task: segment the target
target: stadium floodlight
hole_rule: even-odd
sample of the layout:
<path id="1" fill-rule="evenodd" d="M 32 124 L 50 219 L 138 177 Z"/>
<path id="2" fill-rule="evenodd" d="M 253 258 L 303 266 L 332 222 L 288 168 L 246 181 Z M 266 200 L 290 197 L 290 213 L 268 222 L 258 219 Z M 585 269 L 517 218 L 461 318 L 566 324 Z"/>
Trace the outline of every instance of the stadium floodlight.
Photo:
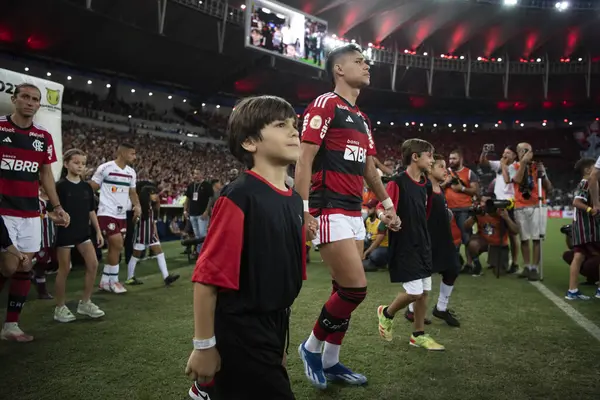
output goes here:
<path id="1" fill-rule="evenodd" d="M 463 128 L 466 128 L 467 126 L 467 124 L 463 124 Z"/>
<path id="2" fill-rule="evenodd" d="M 583 61 L 583 58 L 578 58 L 578 61 L 581 62 Z"/>
<path id="3" fill-rule="evenodd" d="M 435 124 L 434 122 L 433 127 L 436 128 L 437 126 L 436 122 Z"/>
<path id="4" fill-rule="evenodd" d="M 427 56 L 428 54 L 429 53 L 425 52 L 424 51 L 423 56 Z"/>
<path id="5" fill-rule="evenodd" d="M 477 61 L 481 61 L 482 59 L 482 57 L 477 57 Z"/>
<path id="6" fill-rule="evenodd" d="M 440 56 L 441 58 L 445 58 L 447 56 L 445 54 L 441 54 Z"/>
<path id="7" fill-rule="evenodd" d="M 26 67 L 24 68 L 25 72 L 28 72 L 30 70 L 28 69 L 30 68 Z"/>
<path id="8" fill-rule="evenodd" d="M 545 126 L 547 125 L 546 122 L 542 122 L 542 126 L 546 127 Z"/>
<path id="9" fill-rule="evenodd" d="M 71 76 L 67 76 L 67 80 L 72 80 L 72 77 Z"/>
<path id="10" fill-rule="evenodd" d="M 474 128 L 478 128 L 478 124 L 476 124 L 475 123 Z"/>
<path id="11" fill-rule="evenodd" d="M 450 127 L 451 129 L 452 125 L 451 122 L 450 124 L 449 122 L 448 127 Z"/>
<path id="12" fill-rule="evenodd" d="M 390 126 L 394 126 L 394 122 L 390 122 Z"/>
<path id="13" fill-rule="evenodd" d="M 169 100 L 173 98 L 172 97 L 174 96 L 170 95 L 168 97 Z"/>
<path id="14" fill-rule="evenodd" d="M 493 125 L 495 126 L 493 127 L 496 127 L 497 129 L 498 125 L 497 123 Z"/>
<path id="15" fill-rule="evenodd" d="M 193 114 L 197 114 L 197 113 L 196 109 L 193 113 Z"/>
<path id="16" fill-rule="evenodd" d="M 516 0 L 504 0 L 503 3 L 506 6 L 513 6 L 517 5 L 518 1 Z"/>
<path id="17" fill-rule="evenodd" d="M 89 85 L 93 84 L 92 83 L 92 80 L 88 80 L 87 83 Z"/>
<path id="18" fill-rule="evenodd" d="M 268 9 L 263 7 L 262 10 L 262 12 L 266 14 L 270 14 L 272 12 Z"/>
<path id="19" fill-rule="evenodd" d="M 109 82 L 107 85 L 106 83 L 106 88 L 111 88 L 111 84 Z M 88 81 L 88 84 L 92 84 L 90 82 L 92 81 Z"/>
<path id="20" fill-rule="evenodd" d="M 352 44 L 355 44 L 356 42 L 355 38 L 354 40 L 353 38 L 351 41 Z"/>
<path id="21" fill-rule="evenodd" d="M 131 93 L 135 93 L 136 91 L 136 90 L 132 88 L 131 91 Z"/>
<path id="22" fill-rule="evenodd" d="M 51 72 L 47 72 L 46 76 L 47 75 L 49 77 L 52 75 Z"/>
<path id="23" fill-rule="evenodd" d="M 497 58 L 497 62 L 502 62 L 502 58 Z"/>
<path id="24" fill-rule="evenodd" d="M 204 107 L 207 105 L 204 103 L 202 103 L 201 106 Z"/>
<path id="25" fill-rule="evenodd" d="M 381 123 L 381 121 L 377 121 L 377 125 L 380 125 Z"/>
<path id="26" fill-rule="evenodd" d="M 128 118 L 131 119 L 132 117 L 132 115 L 128 115 Z"/>
<path id="27" fill-rule="evenodd" d="M 216 108 L 219 109 L 220 107 L 220 105 L 216 105 Z"/>
<path id="28" fill-rule="evenodd" d="M 368 45 L 368 47 L 373 47 L 373 43 L 369 42 Z"/>
<path id="29" fill-rule="evenodd" d="M 460 60 L 464 60 L 465 57 L 462 55 L 458 58 L 460 58 Z"/>
<path id="30" fill-rule="evenodd" d="M 242 10 L 245 10 L 246 9 L 246 5 L 244 4 L 242 4 L 241 7 Z"/>
<path id="31" fill-rule="evenodd" d="M 410 125 L 408 121 L 407 123 L 406 121 L 405 126 L 409 126 Z"/>
<path id="32" fill-rule="evenodd" d="M 152 96 L 153 94 L 153 92 L 149 92 L 149 94 L 147 95 Z"/>
<path id="33" fill-rule="evenodd" d="M 187 101 L 187 99 L 183 99 L 183 102 L 186 103 Z"/>
<path id="34" fill-rule="evenodd" d="M 419 126 L 422 127 L 425 125 L 422 123 L 420 123 Z"/>
<path id="35" fill-rule="evenodd" d="M 524 123 L 521 123 L 520 126 L 523 127 L 524 127 Z"/>
<path id="36" fill-rule="evenodd" d="M 569 125 L 573 125 L 573 121 L 572 123 L 570 120 Z"/>
<path id="37" fill-rule="evenodd" d="M 560 1 L 555 4 L 555 8 L 559 11 L 564 11 L 569 8 L 570 4 L 568 1 Z"/>

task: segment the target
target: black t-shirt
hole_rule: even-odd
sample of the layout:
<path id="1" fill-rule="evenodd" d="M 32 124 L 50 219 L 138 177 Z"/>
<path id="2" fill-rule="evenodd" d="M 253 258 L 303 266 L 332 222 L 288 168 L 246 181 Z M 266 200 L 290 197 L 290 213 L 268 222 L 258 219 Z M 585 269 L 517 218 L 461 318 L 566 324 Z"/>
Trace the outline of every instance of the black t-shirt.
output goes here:
<path id="1" fill-rule="evenodd" d="M 457 250 L 454 245 L 446 199 L 443 192 L 437 193 L 431 189 L 427 204 L 427 210 L 428 218 L 427 225 L 431 240 L 432 252 L 432 272 L 452 271 L 458 273 L 461 268 Z"/>
<path id="2" fill-rule="evenodd" d="M 427 226 L 427 213 L 426 208 L 428 191 L 427 180 L 424 176 L 420 182 L 414 181 L 406 172 L 402 172 L 386 185 L 386 189 L 396 208 L 397 214 L 401 220 L 401 228 L 398 232 L 389 231 L 389 252 L 390 257 L 389 268 L 391 282 L 408 282 L 429 277 L 432 273 L 431 241 Z"/>
<path id="3" fill-rule="evenodd" d="M 298 295 L 305 277 L 306 258 L 302 200 L 299 194 L 292 189 L 284 191 L 275 188 L 254 172 L 248 171 L 222 190 L 214 208 L 211 224 L 193 275 L 192 281 L 215 286 L 221 289 L 218 293 L 217 307 L 219 312 L 227 314 L 269 313 L 290 307 Z"/>
<path id="4" fill-rule="evenodd" d="M 13 244 L 8 231 L 2 217 L 0 215 L 0 247 L 1 249 L 5 249 L 7 248 Z"/>
<path id="5" fill-rule="evenodd" d="M 95 210 L 95 202 L 93 190 L 89 184 L 83 180 L 77 183 L 72 182 L 63 177 L 56 185 L 57 193 L 61 204 L 63 208 L 70 216 L 70 225 L 67 227 L 58 227 L 57 231 L 57 235 L 63 236 L 68 235 L 68 237 L 75 239 L 79 239 L 83 238 L 90 233 L 90 222 L 89 213 Z"/>
<path id="6" fill-rule="evenodd" d="M 186 192 L 186 196 L 189 200 L 189 207 L 188 211 L 190 216 L 199 216 L 203 214 L 206 210 L 210 199 L 213 195 L 213 191 L 212 186 L 209 181 L 204 181 L 200 183 L 196 182 L 191 183 L 187 188 Z"/>

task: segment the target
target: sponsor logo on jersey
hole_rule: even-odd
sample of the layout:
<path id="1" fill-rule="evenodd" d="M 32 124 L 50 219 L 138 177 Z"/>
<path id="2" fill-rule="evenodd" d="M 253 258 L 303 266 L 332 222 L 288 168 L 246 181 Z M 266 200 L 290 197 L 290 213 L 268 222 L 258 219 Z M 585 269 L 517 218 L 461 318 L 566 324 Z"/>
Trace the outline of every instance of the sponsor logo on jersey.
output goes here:
<path id="1" fill-rule="evenodd" d="M 347 111 L 351 111 L 347 106 L 339 104 L 338 104 L 335 106 L 339 109 L 345 110 Z"/>
<path id="2" fill-rule="evenodd" d="M 60 100 L 60 91 L 47 88 L 46 89 L 46 99 L 50 105 L 54 106 L 58 105 L 58 104 Z"/>
<path id="3" fill-rule="evenodd" d="M 45 137 L 42 133 L 32 132 L 30 132 L 29 135 L 30 137 L 43 138 Z"/>
<path id="4" fill-rule="evenodd" d="M 301 134 L 303 134 L 305 131 L 308 125 L 309 120 L 310 118 L 310 114 L 306 114 L 305 118 L 304 118 L 302 126 L 302 130 Z"/>
<path id="5" fill-rule="evenodd" d="M 11 133 L 14 133 L 15 131 L 15 129 L 13 128 L 9 128 L 0 126 L 0 131 Z"/>
<path id="6" fill-rule="evenodd" d="M 51 160 L 52 159 L 53 151 L 53 145 L 49 145 L 47 149 L 47 152 L 48 160 Z"/>
<path id="7" fill-rule="evenodd" d="M 320 133 L 320 138 L 322 139 L 324 138 L 326 134 L 328 129 L 331 122 L 331 118 L 329 117 L 328 117 L 322 127 Z"/>
<path id="8" fill-rule="evenodd" d="M 110 191 L 113 193 L 122 193 L 126 191 L 128 189 L 126 188 L 114 186 L 111 186 Z"/>
<path id="9" fill-rule="evenodd" d="M 345 160 L 357 162 L 366 163 L 367 153 L 366 149 L 359 146 L 353 145 L 346 145 L 344 156 Z"/>
<path id="10" fill-rule="evenodd" d="M 39 169 L 39 162 L 26 161 L 14 158 L 3 157 L 0 162 L 0 169 L 3 170 L 21 172 L 37 173 Z"/>

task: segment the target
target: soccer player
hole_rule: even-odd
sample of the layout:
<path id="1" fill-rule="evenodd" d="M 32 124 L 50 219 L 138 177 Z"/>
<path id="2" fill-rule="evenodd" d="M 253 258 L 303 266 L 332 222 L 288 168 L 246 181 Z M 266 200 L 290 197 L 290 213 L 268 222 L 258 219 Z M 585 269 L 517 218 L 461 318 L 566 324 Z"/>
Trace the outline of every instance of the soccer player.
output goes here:
<path id="1" fill-rule="evenodd" d="M 56 305 L 54 313 L 54 320 L 65 323 L 74 321 L 76 318 L 65 304 L 66 298 L 66 281 L 71 269 L 71 249 L 76 248 L 82 256 L 86 267 L 83 292 L 77 307 L 77 313 L 93 318 L 101 318 L 106 314 L 95 304 L 90 301 L 98 266 L 95 248 L 90 237 L 90 222 L 96 233 L 96 242 L 99 248 L 103 246 L 103 239 L 95 211 L 95 202 L 93 190 L 87 182 L 81 179 L 85 172 L 87 157 L 85 153 L 78 149 L 70 149 L 64 153 L 62 178 L 57 184 L 57 190 L 59 198 L 65 209 L 73 218 L 73 222 L 67 227 L 58 227 L 56 234 L 57 255 L 59 267 L 55 281 L 55 289 Z"/>
<path id="2" fill-rule="evenodd" d="M 160 243 L 156 227 L 156 221 L 154 216 L 155 210 L 154 208 L 159 205 L 158 191 L 156 187 L 149 185 L 145 185 L 142 189 L 139 195 L 140 203 L 142 210 L 142 215 L 135 227 L 133 254 L 128 264 L 128 278 L 125 283 L 129 285 L 139 285 L 144 283 L 135 277 L 135 268 L 143 252 L 148 248 L 156 256 L 159 268 L 166 286 L 170 285 L 181 277 L 178 275 L 170 275 L 168 271 L 165 256 Z"/>
<path id="3" fill-rule="evenodd" d="M 570 300 L 589 300 L 589 296 L 583 294 L 578 287 L 579 275 L 583 264 L 586 258 L 586 248 L 592 244 L 600 242 L 600 236 L 598 220 L 596 216 L 597 211 L 592 207 L 593 203 L 590 198 L 589 187 L 589 177 L 594 167 L 594 159 L 585 158 L 580 160 L 576 163 L 575 168 L 580 174 L 582 178 L 575 192 L 573 203 L 575 210 L 572 229 L 572 243 L 574 250 L 574 255 L 570 267 L 570 271 L 569 288 L 566 293 L 565 299 Z M 600 299 L 600 286 L 596 292 L 596 297 Z"/>
<path id="4" fill-rule="evenodd" d="M 194 346 L 185 371 L 195 382 L 189 392 L 191 398 L 197 400 L 242 400 L 259 398 L 284 400 L 294 398 L 283 362 L 289 338 L 290 308 L 300 291 L 305 274 L 305 250 L 306 232 L 304 225 L 302 198 L 295 191 L 285 185 L 286 167 L 298 159 L 300 144 L 294 109 L 285 100 L 272 96 L 248 97 L 239 103 L 231 114 L 228 125 L 229 147 L 232 154 L 250 169 L 224 188 L 214 207 L 211 224 L 193 275 L 194 289 Z M 311 235 L 316 232 L 316 224 L 308 228 Z"/>
<path id="5" fill-rule="evenodd" d="M 60 205 L 50 164 L 57 161 L 52 137 L 46 130 L 32 121 L 40 106 L 41 91 L 35 86 L 27 83 L 16 86 L 11 99 L 15 109 L 13 114 L 0 118 L 0 157 L 1 161 L 0 188 L 0 212 L 15 248 L 27 256 L 27 263 L 16 257 L 6 257 L 0 266 L 0 291 L 7 279 L 11 276 L 6 321 L 0 333 L 0 339 L 22 342 L 32 341 L 33 337 L 24 333 L 18 326 L 19 316 L 27 297 L 31 285 L 30 274 L 32 257 L 40 250 L 41 238 L 41 221 L 38 195 L 40 182 L 44 188 L 55 211 L 60 224 L 69 225 L 69 216 Z"/>
<path id="6" fill-rule="evenodd" d="M 321 389 L 326 388 L 328 379 L 360 385 L 366 383 L 366 377 L 351 370 L 339 362 L 340 346 L 348 328 L 351 314 L 367 296 L 367 281 L 362 262 L 364 247 L 365 230 L 361 210 L 364 179 L 385 207 L 382 222 L 395 229 L 399 228 L 396 213 L 378 174 L 373 157 L 376 153 L 368 119 L 356 106 L 356 101 L 361 89 L 370 84 L 369 65 L 358 45 L 351 44 L 334 49 L 329 55 L 325 67 L 335 83 L 335 91 L 321 95 L 309 105 L 304 114 L 300 157 L 296 166 L 295 185 L 303 199 L 305 220 L 311 222 L 318 216 L 319 231 L 313 243 L 319 247 L 322 259 L 328 265 L 332 278 L 333 292 L 323 307 L 308 339 L 300 345 L 299 352 L 305 368 L 305 375 L 313 385 Z"/>
<path id="7" fill-rule="evenodd" d="M 439 344 L 425 332 L 424 325 L 427 303 L 427 295 L 432 286 L 432 265 L 431 242 L 427 224 L 427 206 L 428 188 L 426 174 L 432 167 L 433 159 L 433 146 L 428 142 L 418 139 L 408 139 L 402 145 L 402 153 L 403 165 L 407 166 L 406 170 L 390 181 L 386 186 L 402 224 L 402 229 L 389 233 L 390 247 L 389 275 L 392 283 L 402 283 L 406 293 L 399 293 L 389 306 L 380 305 L 377 310 L 379 322 L 379 333 L 386 341 L 393 341 L 393 318 L 397 312 L 414 302 L 414 330 L 409 340 L 410 345 L 431 350 L 444 350 L 444 346 Z"/>
<path id="8" fill-rule="evenodd" d="M 138 220 L 141 214 L 141 209 L 136 189 L 136 174 L 133 168 L 128 165 L 136 160 L 136 152 L 133 145 L 126 143 L 121 143 L 118 148 L 116 159 L 100 165 L 89 182 L 94 192 L 100 190 L 98 213 L 98 220 L 101 231 L 108 243 L 108 249 L 107 262 L 104 267 L 101 281 L 99 286 L 101 290 L 121 294 L 127 291 L 119 281 L 119 258 L 124 246 L 124 239 L 123 235 L 126 231 L 126 212 L 129 199 L 133 205 L 134 221 Z"/>

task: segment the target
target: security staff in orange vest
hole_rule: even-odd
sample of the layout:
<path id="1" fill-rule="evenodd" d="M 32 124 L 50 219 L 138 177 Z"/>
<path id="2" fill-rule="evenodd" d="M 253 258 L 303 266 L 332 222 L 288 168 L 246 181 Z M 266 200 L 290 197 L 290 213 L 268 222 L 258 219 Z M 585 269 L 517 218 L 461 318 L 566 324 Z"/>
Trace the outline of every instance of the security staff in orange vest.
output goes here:
<path id="1" fill-rule="evenodd" d="M 448 177 L 442 186 L 444 189 L 448 207 L 453 213 L 458 227 L 462 234 L 462 243 L 466 246 L 471 235 L 470 231 L 464 230 L 464 224 L 469 216 L 469 209 L 472 205 L 473 201 L 473 197 L 478 195 L 479 191 L 479 178 L 473 171 L 463 165 L 463 156 L 460 150 L 453 150 L 449 156 L 449 172 Z M 465 268 L 469 273 L 473 268 L 471 255 L 467 252 L 467 264 Z M 460 244 L 457 249 L 460 250 Z"/>
<path id="2" fill-rule="evenodd" d="M 547 208 L 545 207 L 546 193 L 552 190 L 552 185 L 541 162 L 534 162 L 532 146 L 528 143 L 520 143 L 517 147 L 517 152 L 519 159 L 518 163 L 513 164 L 516 170 L 513 180 L 515 187 L 515 218 L 520 230 L 521 250 L 524 263 L 524 268 L 518 276 L 522 278 L 527 278 L 531 281 L 539 281 L 539 274 L 538 267 L 541 255 L 540 240 L 545 235 L 547 218 Z M 538 173 L 542 178 L 542 210 L 538 208 L 539 199 L 538 194 Z M 530 251 L 529 242 L 531 239 L 533 246 L 533 260 Z"/>

